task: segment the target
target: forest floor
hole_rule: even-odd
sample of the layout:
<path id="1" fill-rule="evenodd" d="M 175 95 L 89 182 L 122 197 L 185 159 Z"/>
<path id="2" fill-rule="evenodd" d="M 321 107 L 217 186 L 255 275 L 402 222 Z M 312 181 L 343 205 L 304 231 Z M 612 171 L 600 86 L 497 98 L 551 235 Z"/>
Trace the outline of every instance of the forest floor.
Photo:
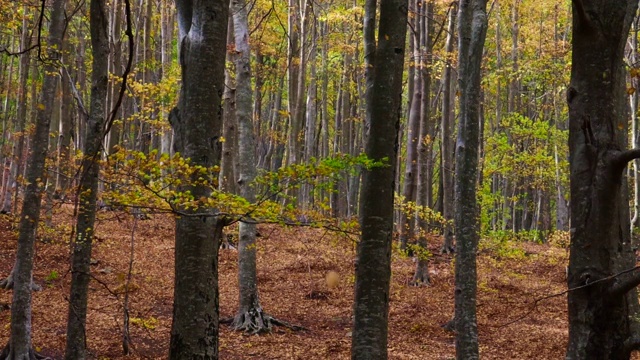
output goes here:
<path id="1" fill-rule="evenodd" d="M 304 326 L 308 331 L 293 332 L 280 327 L 268 335 L 245 335 L 221 326 L 220 359 L 349 359 L 354 278 L 355 239 L 342 234 L 307 228 L 259 225 L 258 277 L 261 302 L 266 312 L 290 323 Z M 96 280 L 91 281 L 87 330 L 87 346 L 95 359 L 164 359 L 167 355 L 172 313 L 174 240 L 172 217 L 154 214 L 149 220 L 137 220 L 135 233 L 131 216 L 112 212 L 100 212 L 94 247 L 92 271 Z M 568 253 L 560 246 L 525 243 L 500 242 L 483 239 L 478 256 L 478 320 L 481 358 L 490 359 L 558 359 L 563 358 L 568 334 L 567 327 L 566 293 L 537 302 L 536 300 L 566 290 L 565 271 Z M 441 327 L 451 319 L 453 310 L 453 263 L 451 255 L 434 255 L 430 264 L 432 285 L 424 287 L 408 287 L 414 269 L 413 260 L 394 252 L 390 298 L 389 359 L 454 359 L 454 334 Z M 69 253 L 70 209 L 63 208 L 63 214 L 54 218 L 57 231 L 48 234 L 49 242 L 38 241 L 35 263 L 35 282 L 43 286 L 43 291 L 34 293 L 33 314 L 33 341 L 37 350 L 56 359 L 63 358 L 70 278 Z M 219 256 L 220 302 L 221 319 L 233 316 L 237 302 L 237 251 L 222 249 Z M 16 245 L 16 231 L 7 215 L 0 218 L 0 277 L 8 275 L 14 262 Z M 134 263 L 129 308 L 133 355 L 122 356 L 123 307 L 125 284 L 129 266 L 132 235 L 134 240 Z M 0 345 L 7 343 L 9 331 L 11 291 L 0 291 Z M 338 286 L 329 289 L 325 278 L 329 270 L 341 274 Z M 439 239 L 434 239 L 430 245 L 432 254 L 438 254 Z"/>

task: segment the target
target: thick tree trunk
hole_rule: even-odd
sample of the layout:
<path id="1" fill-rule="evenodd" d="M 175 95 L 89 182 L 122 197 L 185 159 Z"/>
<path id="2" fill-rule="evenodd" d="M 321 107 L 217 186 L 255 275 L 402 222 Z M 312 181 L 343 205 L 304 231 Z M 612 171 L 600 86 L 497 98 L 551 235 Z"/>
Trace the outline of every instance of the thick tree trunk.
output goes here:
<path id="1" fill-rule="evenodd" d="M 613 1 L 573 0 L 573 45 L 571 82 L 567 94 L 570 127 L 569 131 L 571 199 L 571 227 L 570 262 L 568 272 L 568 287 L 578 289 L 568 292 L 569 340 L 566 359 L 628 359 L 632 349 L 638 346 L 638 334 L 634 332 L 636 327 L 632 319 L 638 307 L 638 299 L 635 287 L 640 281 L 640 274 L 636 271 L 607 281 L 602 279 L 634 267 L 636 262 L 629 235 L 629 210 L 627 180 L 623 170 L 628 161 L 638 157 L 637 151 L 626 151 L 628 118 L 625 89 L 626 77 L 623 61 L 623 54 L 628 33 L 638 5 L 636 0 Z"/>
<path id="2" fill-rule="evenodd" d="M 186 158 L 191 159 L 192 164 L 208 168 L 219 164 L 221 152 L 220 140 L 222 124 L 221 96 L 223 92 L 227 26 L 228 22 L 228 2 L 224 0 L 204 2 L 189 0 L 176 1 L 179 35 L 179 56 L 182 73 L 182 84 L 178 106 L 173 112 L 171 124 L 175 133 L 175 148 Z M 210 216 L 201 217 L 189 214 L 193 210 L 181 209 L 186 213 L 176 219 L 175 276 L 173 318 L 169 355 L 169 359 L 218 359 L 218 263 L 217 259 L 218 243 L 222 228 L 220 220 Z M 195 199 L 211 196 L 211 187 L 203 185 L 184 185 L 179 190 L 191 192 Z M 214 211 L 205 208 L 195 210 L 200 213 Z"/>
<path id="3" fill-rule="evenodd" d="M 93 238 L 95 231 L 95 216 L 101 153 L 106 111 L 105 107 L 108 79 L 108 55 L 109 49 L 107 15 L 104 2 L 99 0 L 92 0 L 90 6 L 90 24 L 93 61 L 92 66 L 92 80 L 89 117 L 86 129 L 86 134 L 83 151 L 84 155 L 79 182 L 79 208 L 76 227 L 76 236 L 73 243 L 72 266 L 72 278 L 69 302 L 65 359 L 86 359 L 86 324 L 88 289 L 90 278 L 90 264 Z"/>
<path id="4" fill-rule="evenodd" d="M 12 360 L 22 360 L 35 358 L 31 343 L 31 298 L 33 271 L 34 246 L 40 214 L 42 191 L 42 180 L 45 175 L 45 163 L 48 147 L 50 122 L 53 112 L 58 77 L 54 75 L 57 70 L 52 60 L 46 67 L 41 96 L 37 110 L 35 127 L 31 142 L 32 150 L 29 156 L 27 171 L 27 185 L 20 219 L 17 254 L 14 272 L 13 299 L 11 309 L 11 332 L 7 356 L 0 358 Z M 49 56 L 54 60 L 58 58 L 61 45 L 61 38 L 64 19 L 64 6 L 65 0 L 56 0 L 53 4 L 51 19 L 49 42 Z"/>
<path id="5" fill-rule="evenodd" d="M 367 115 L 370 131 L 366 144 L 366 155 L 373 160 L 389 159 L 390 164 L 363 172 L 360 210 L 362 233 L 358 248 L 356 274 L 353 335 L 352 340 L 352 359 L 387 359 L 387 343 L 391 248 L 393 229 L 393 208 L 395 182 L 397 139 L 401 106 L 402 72 L 404 61 L 406 26 L 407 22 L 407 3 L 402 0 L 381 0 L 378 44 L 375 55 L 376 63 L 384 66 L 374 66 L 372 84 L 373 86 L 367 94 Z"/>
<path id="6" fill-rule="evenodd" d="M 462 360 L 479 359 L 476 309 L 476 290 L 477 286 L 476 255 L 479 236 L 479 217 L 476 196 L 480 131 L 481 64 L 487 28 L 486 0 L 462 0 L 459 6 L 459 46 L 458 61 L 459 67 L 458 80 L 460 96 L 459 100 L 460 116 L 456 146 L 455 183 L 456 202 L 455 213 L 456 243 L 455 282 L 456 358 Z"/>

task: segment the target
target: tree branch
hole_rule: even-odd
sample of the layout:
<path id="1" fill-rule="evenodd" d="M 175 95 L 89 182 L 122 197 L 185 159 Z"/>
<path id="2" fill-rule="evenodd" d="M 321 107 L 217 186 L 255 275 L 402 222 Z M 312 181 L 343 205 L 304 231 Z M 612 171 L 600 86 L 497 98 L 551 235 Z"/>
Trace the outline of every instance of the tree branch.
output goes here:
<path id="1" fill-rule="evenodd" d="M 616 167 L 620 169 L 624 168 L 629 162 L 640 158 L 640 149 L 630 149 L 618 153 L 614 158 L 613 161 Z"/>
<path id="2" fill-rule="evenodd" d="M 609 289 L 609 293 L 614 296 L 621 296 L 625 294 L 640 284 L 640 272 L 633 272 L 637 270 L 640 270 L 640 266 L 636 266 L 636 267 L 629 269 L 614 275 L 612 275 L 616 277 L 627 273 L 633 273 L 628 277 L 624 279 L 620 279 Z"/>

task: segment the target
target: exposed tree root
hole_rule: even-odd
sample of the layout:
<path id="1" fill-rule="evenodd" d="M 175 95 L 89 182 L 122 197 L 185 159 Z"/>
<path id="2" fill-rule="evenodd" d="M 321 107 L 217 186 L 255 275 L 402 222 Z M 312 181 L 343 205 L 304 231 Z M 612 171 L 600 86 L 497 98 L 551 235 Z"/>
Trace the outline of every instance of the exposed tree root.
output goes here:
<path id="1" fill-rule="evenodd" d="M 455 247 L 453 246 L 447 246 L 443 245 L 440 251 L 441 254 L 451 254 L 455 253 Z"/>
<path id="2" fill-rule="evenodd" d="M 426 260 L 421 260 L 417 260 L 416 268 L 413 279 L 410 283 L 411 286 L 421 287 L 430 285 L 430 280 L 428 268 L 428 264 Z"/>
<path id="3" fill-rule="evenodd" d="M 446 323 L 441 325 L 441 327 L 445 330 L 449 332 L 455 332 L 455 318 L 453 318 Z"/>
<path id="4" fill-rule="evenodd" d="M 10 290 L 13 289 L 14 283 L 14 276 L 13 269 L 12 271 L 7 278 L 0 280 L 0 289 Z M 31 286 L 32 291 L 41 291 L 42 289 L 43 288 L 32 281 Z"/>
<path id="5" fill-rule="evenodd" d="M 12 360 L 16 359 L 16 356 L 11 350 L 10 344 L 7 344 L 0 353 L 0 360 Z M 49 357 L 45 356 L 38 353 L 32 348 L 29 351 L 29 360 L 53 360 Z"/>
<path id="6" fill-rule="evenodd" d="M 287 328 L 294 331 L 308 330 L 301 326 L 292 324 L 276 318 L 263 312 L 262 308 L 257 308 L 253 307 L 247 311 L 243 311 L 237 314 L 234 318 L 221 320 L 220 322 L 229 324 L 234 331 L 240 331 L 251 334 L 261 334 L 270 332 L 274 326 L 279 326 Z"/>

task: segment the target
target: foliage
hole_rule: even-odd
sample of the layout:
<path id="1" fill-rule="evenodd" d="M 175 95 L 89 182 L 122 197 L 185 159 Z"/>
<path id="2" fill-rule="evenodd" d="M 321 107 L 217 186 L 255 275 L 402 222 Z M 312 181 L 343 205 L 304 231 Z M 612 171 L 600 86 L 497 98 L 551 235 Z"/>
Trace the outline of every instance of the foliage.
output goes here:
<path id="1" fill-rule="evenodd" d="M 202 209 L 216 209 L 212 212 L 200 212 L 196 216 L 221 216 L 233 221 L 250 218 L 262 222 L 276 222 L 286 224 L 307 223 L 317 226 L 333 221 L 325 219 L 316 211 L 311 210 L 304 212 L 290 203 L 284 204 L 278 199 L 285 196 L 286 188 L 296 188 L 303 184 L 311 184 L 317 188 L 331 189 L 333 183 L 345 172 L 352 172 L 359 168 L 369 169 L 373 167 L 384 166 L 384 161 L 373 161 L 364 155 L 354 156 L 341 154 L 333 158 L 319 159 L 312 159 L 306 164 L 296 164 L 284 167 L 275 172 L 263 172 L 257 177 L 253 186 L 258 186 L 263 189 L 255 203 L 250 203 L 241 196 L 217 190 L 219 167 L 207 168 L 191 164 L 190 159 L 185 159 L 178 154 L 171 156 L 153 151 L 147 155 L 142 152 L 128 150 L 120 147 L 107 160 L 102 172 L 106 190 L 101 194 L 103 203 L 118 207 L 145 209 L 155 212 L 167 212 L 182 216 L 188 216 L 183 210 L 206 211 Z M 188 189 L 181 192 L 179 185 L 186 184 L 207 186 L 212 189 L 212 197 L 195 199 Z M 340 222 L 339 228 L 346 231 L 354 226 L 352 221 Z"/>

